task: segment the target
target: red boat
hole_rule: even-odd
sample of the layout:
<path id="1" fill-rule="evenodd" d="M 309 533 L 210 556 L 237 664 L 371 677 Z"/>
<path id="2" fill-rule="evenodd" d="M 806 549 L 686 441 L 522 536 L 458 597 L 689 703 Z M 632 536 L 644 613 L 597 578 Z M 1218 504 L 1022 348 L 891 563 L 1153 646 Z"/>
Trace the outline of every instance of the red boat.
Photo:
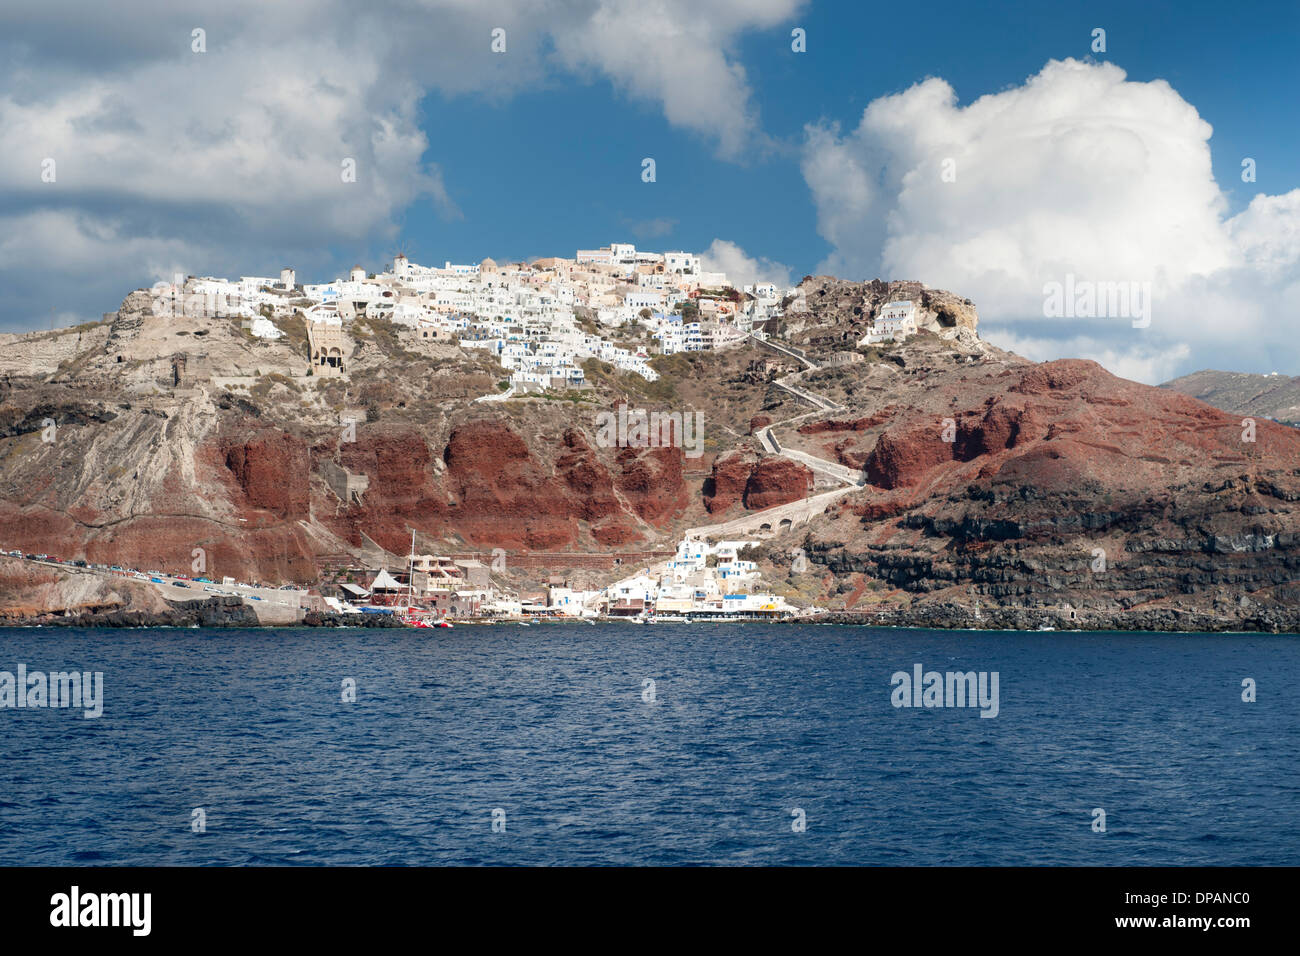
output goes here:
<path id="1" fill-rule="evenodd" d="M 433 621 L 423 618 L 412 616 L 403 619 L 406 624 L 413 627 L 422 628 L 450 628 L 454 626 L 444 619 Z"/>

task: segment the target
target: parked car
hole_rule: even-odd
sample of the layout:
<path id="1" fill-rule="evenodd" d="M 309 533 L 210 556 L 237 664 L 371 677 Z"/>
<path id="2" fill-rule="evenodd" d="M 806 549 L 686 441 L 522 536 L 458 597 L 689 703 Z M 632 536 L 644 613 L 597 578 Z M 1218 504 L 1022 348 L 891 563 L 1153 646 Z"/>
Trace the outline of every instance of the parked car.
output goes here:
<path id="1" fill-rule="evenodd" d="M 162 578 L 156 577 L 151 577 L 150 580 L 153 583 L 165 583 Z"/>
<path id="2" fill-rule="evenodd" d="M 178 580 L 171 582 L 173 586 L 188 588 L 189 586 L 188 584 Z"/>

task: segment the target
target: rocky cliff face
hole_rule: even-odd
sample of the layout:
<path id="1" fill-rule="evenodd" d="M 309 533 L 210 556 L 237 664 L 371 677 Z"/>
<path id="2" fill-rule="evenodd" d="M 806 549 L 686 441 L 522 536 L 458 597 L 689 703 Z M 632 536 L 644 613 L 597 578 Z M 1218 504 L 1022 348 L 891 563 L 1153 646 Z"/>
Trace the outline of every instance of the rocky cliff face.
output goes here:
<path id="1" fill-rule="evenodd" d="M 921 282 L 872 280 L 868 282 L 855 282 L 828 276 L 805 277 L 798 288 L 799 295 L 786 321 L 792 341 L 798 345 L 815 348 L 852 348 L 871 328 L 872 322 L 886 303 L 906 300 L 915 303 L 916 327 L 938 333 L 948 331 L 973 337 L 977 331 L 978 313 L 973 303 L 944 290 L 928 289 Z"/>
<path id="2" fill-rule="evenodd" d="M 807 466 L 780 456 L 763 456 L 747 446 L 721 456 L 715 460 L 711 475 L 704 488 L 704 506 L 711 516 L 733 511 L 738 504 L 748 511 L 762 510 L 805 498 L 812 486 L 812 472 Z"/>
<path id="3" fill-rule="evenodd" d="M 978 340 L 974 306 L 957 296 L 912 283 L 852 282 L 820 277 L 802 283 L 808 311 L 789 314 L 785 338 L 825 367 L 800 373 L 799 387 L 837 403 L 833 413 L 813 408 L 780 389 L 754 367 L 797 362 L 757 346 L 656 360 L 664 377 L 654 384 L 593 365 L 584 394 L 476 404 L 504 376 L 478 352 L 414 341 L 392 327 L 354 328 L 348 379 L 306 380 L 298 343 L 253 341 L 234 321 L 156 317 L 138 295 L 113 322 L 59 346 L 59 368 L 0 378 L 0 546 L 104 563 L 219 575 L 266 581 L 314 581 L 323 562 L 407 551 L 414 530 L 420 551 L 632 552 L 672 548 L 682 530 L 751 515 L 834 486 L 834 469 L 814 474 L 795 451 L 846 467 L 866 480 L 807 523 L 778 527 L 763 543 L 766 573 L 790 596 L 849 614 L 898 623 L 1054 620 L 1089 626 L 1277 627 L 1300 599 L 1300 432 L 1261 419 L 1252 425 L 1175 391 L 1124 382 L 1090 361 L 1032 363 Z M 675 447 L 603 447 L 597 416 L 622 404 L 705 415 L 705 455 L 691 458 Z M 59 594 L 11 569 L 0 586 L 0 611 L 35 607 L 48 598 L 90 616 L 134 609 L 129 595 Z M 885 301 L 913 298 L 925 330 L 906 343 L 850 352 Z M 41 340 L 9 337 L 3 344 L 8 369 L 40 369 Z M 763 452 L 754 432 L 767 425 L 790 455 Z M 177 349 L 203 356 L 176 382 Z M 803 571 L 790 570 L 795 548 L 809 558 Z"/>
<path id="4" fill-rule="evenodd" d="M 834 513 L 815 522 L 806 542 L 812 563 L 832 572 L 849 605 L 882 613 L 944 616 L 934 608 L 959 608 L 966 621 L 975 603 L 1047 613 L 1055 623 L 1153 621 L 1172 609 L 1202 613 L 1204 625 L 1295 604 L 1300 590 L 1300 432 L 1267 421 L 1245 432 L 1239 419 L 1178 394 L 1118 379 L 1091 361 L 1061 361 L 1038 365 L 996 366 L 931 380 L 912 406 L 894 409 L 883 423 L 876 415 L 805 430 L 824 437 L 863 426 L 878 433 L 864 463 L 871 486 L 840 501 Z"/>

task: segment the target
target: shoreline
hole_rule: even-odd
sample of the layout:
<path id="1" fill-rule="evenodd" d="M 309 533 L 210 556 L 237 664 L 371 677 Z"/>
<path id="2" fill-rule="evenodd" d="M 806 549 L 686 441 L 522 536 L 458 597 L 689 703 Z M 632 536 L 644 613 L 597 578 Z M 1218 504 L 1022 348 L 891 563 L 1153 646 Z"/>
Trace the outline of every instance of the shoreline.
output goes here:
<path id="1" fill-rule="evenodd" d="M 677 613 L 658 618 L 654 624 L 763 623 L 856 626 L 962 632 L 1069 632 L 1225 634 L 1300 634 L 1300 607 L 1267 605 L 1243 599 L 1244 603 L 1219 602 L 1214 609 L 1167 604 L 1129 608 L 1021 607 L 943 603 L 857 610 L 820 610 L 783 617 L 751 618 L 739 614 L 733 619 L 702 612 L 693 620 L 682 620 Z M 42 608 L 39 603 L 0 616 L 0 627 L 141 628 L 404 628 L 410 626 L 393 615 L 294 609 L 253 602 L 237 595 L 212 595 L 198 600 L 178 601 L 169 598 L 133 606 L 84 604 L 79 608 Z M 622 615 L 562 616 L 531 612 L 517 616 L 449 617 L 454 626 L 487 625 L 527 626 L 556 622 L 583 623 L 649 623 Z"/>
<path id="2" fill-rule="evenodd" d="M 1179 628 L 1157 628 L 1097 622 L 1080 627 L 1014 627 L 989 624 L 976 627 L 894 622 L 866 619 L 861 615 L 828 614 L 794 619 L 759 621 L 753 620 L 661 621 L 649 626 L 671 627 L 750 626 L 757 624 L 785 626 L 851 627 L 885 631 L 922 631 L 979 634 L 1017 634 L 1070 635 L 1089 634 L 1259 636 L 1300 637 L 1300 628 L 1242 628 L 1239 622 L 1201 622 L 1201 627 Z M 259 631 L 320 630 L 356 631 L 373 629 L 423 631 L 386 615 L 335 615 L 340 619 L 327 622 L 266 624 L 238 621 L 178 623 L 172 620 L 141 621 L 132 616 L 132 620 L 92 621 L 74 619 L 33 622 L 0 622 L 0 630 L 59 629 L 94 631 L 143 630 L 255 630 Z M 455 627 L 523 627 L 595 625 L 648 625 L 621 617 L 596 617 L 592 618 L 543 618 L 449 619 Z"/>

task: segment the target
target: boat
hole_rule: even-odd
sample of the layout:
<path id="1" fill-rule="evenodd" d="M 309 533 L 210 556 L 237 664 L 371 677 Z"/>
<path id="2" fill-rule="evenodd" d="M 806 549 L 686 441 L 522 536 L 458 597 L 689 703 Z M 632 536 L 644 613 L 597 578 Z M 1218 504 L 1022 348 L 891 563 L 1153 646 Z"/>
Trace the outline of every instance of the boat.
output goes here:
<path id="1" fill-rule="evenodd" d="M 413 604 L 414 560 L 415 533 L 412 529 L 411 550 L 408 565 L 408 577 L 407 598 L 405 606 L 396 609 L 404 623 L 409 626 L 422 629 L 435 628 L 453 628 L 452 624 L 444 617 L 431 620 L 426 616 L 419 614 Z"/>

